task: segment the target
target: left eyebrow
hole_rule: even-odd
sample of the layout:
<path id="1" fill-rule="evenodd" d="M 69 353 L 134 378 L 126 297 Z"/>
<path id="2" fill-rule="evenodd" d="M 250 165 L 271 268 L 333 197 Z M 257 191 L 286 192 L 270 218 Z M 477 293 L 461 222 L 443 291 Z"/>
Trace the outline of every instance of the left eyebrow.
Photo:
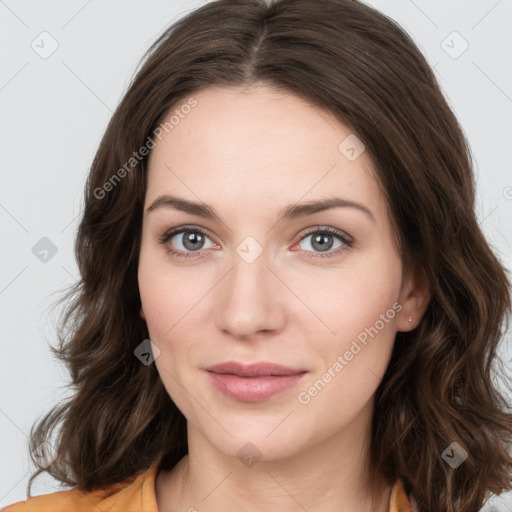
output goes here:
<path id="1" fill-rule="evenodd" d="M 364 213 L 375 223 L 375 218 L 371 210 L 364 205 L 353 201 L 337 197 L 322 200 L 288 205 L 281 210 L 277 218 L 277 222 L 287 221 L 308 216 L 323 211 L 339 207 L 350 208 L 356 209 Z M 173 208 L 194 215 L 213 220 L 221 220 L 214 208 L 204 203 L 200 203 L 191 201 L 170 195 L 161 195 L 155 199 L 152 203 L 146 210 L 146 214 L 160 208 Z"/>
<path id="2" fill-rule="evenodd" d="M 354 208 L 364 213 L 374 222 L 376 222 L 373 213 L 369 208 L 357 202 L 337 197 L 335 197 L 317 201 L 312 201 L 304 203 L 300 203 L 286 206 L 280 213 L 278 217 L 278 222 L 290 220 L 303 217 L 327 210 L 339 207 Z"/>

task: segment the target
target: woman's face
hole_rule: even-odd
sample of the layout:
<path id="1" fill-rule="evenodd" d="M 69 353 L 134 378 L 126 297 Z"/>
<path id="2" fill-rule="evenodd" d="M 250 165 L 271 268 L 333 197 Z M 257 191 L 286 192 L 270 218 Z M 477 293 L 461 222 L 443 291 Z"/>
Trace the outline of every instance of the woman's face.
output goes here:
<path id="1" fill-rule="evenodd" d="M 142 304 L 141 315 L 146 319 L 152 343 L 159 349 L 155 362 L 167 391 L 187 419 L 191 432 L 227 455 L 240 457 L 245 450 L 254 450 L 254 455 L 268 460 L 282 458 L 353 429 L 357 433 L 369 425 L 373 396 L 387 368 L 397 330 L 408 330 L 416 326 L 419 301 L 412 282 L 402 282 L 402 265 L 393 241 L 391 222 L 384 199 L 369 170 L 370 163 L 361 143 L 329 113 L 307 104 L 301 98 L 266 87 L 259 89 L 211 88 L 198 93 L 173 109 L 174 116 L 150 155 L 138 278 Z M 292 375 L 269 375 L 281 372 L 262 366 L 258 377 L 242 374 L 243 366 L 262 362 L 288 366 Z M 205 369 L 226 362 L 240 362 L 242 369 L 225 368 L 212 372 Z M 180 228 L 163 243 L 165 233 Z"/>

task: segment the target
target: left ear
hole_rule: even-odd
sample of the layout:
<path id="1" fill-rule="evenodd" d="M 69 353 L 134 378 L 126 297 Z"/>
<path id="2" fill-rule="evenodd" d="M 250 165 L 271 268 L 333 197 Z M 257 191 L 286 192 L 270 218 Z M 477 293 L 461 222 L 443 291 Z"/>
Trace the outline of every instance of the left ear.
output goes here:
<path id="1" fill-rule="evenodd" d="M 402 309 L 397 316 L 396 327 L 398 331 L 411 331 L 418 325 L 427 307 L 430 300 L 430 292 L 428 280 L 423 270 L 419 269 L 414 269 L 404 281 L 400 295 L 399 302 L 402 306 Z"/>

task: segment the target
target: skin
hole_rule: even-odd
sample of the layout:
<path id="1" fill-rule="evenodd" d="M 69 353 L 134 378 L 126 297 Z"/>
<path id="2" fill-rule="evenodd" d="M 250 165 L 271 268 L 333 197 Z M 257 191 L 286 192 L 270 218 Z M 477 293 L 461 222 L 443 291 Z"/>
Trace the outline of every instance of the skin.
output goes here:
<path id="1" fill-rule="evenodd" d="M 364 456 L 368 448 L 374 394 L 388 366 L 396 332 L 411 330 L 417 325 L 428 303 L 428 286 L 413 272 L 406 280 L 393 238 L 391 221 L 385 200 L 370 171 L 371 164 L 365 152 L 351 162 L 337 147 L 352 132 L 334 117 L 294 95 L 260 84 L 249 88 L 210 88 L 193 95 L 198 105 L 157 143 L 150 156 L 138 276 L 142 306 L 140 313 L 147 323 L 151 339 L 160 351 L 155 363 L 167 391 L 187 419 L 189 453 L 172 472 L 159 472 L 156 483 L 157 502 L 160 512 L 181 511 L 270 510 L 315 512 L 388 511 L 390 487 L 385 481 L 369 482 Z M 204 368 L 230 359 L 244 362 L 269 361 L 308 371 L 297 386 L 262 402 L 248 403 L 226 397 L 213 387 Z M 397 302 L 402 308 L 372 339 L 305 405 L 297 398 L 325 373 L 365 328 L 372 326 Z M 362 204 L 370 210 L 374 218 L 354 207 L 339 207 L 277 223 L 277 215 L 284 206 L 337 196 Z M 171 208 L 146 209 L 163 193 L 212 206 L 221 220 L 207 219 Z M 166 229 L 187 225 L 207 231 L 200 254 L 184 244 L 184 234 L 176 235 L 164 244 L 157 242 Z M 353 237 L 352 248 L 327 233 L 331 257 L 325 257 L 313 240 L 317 226 L 334 228 Z M 262 253 L 250 264 L 235 251 L 249 235 L 260 245 Z M 262 458 L 248 468 L 236 454 L 248 442 L 255 446 Z M 167 253 L 166 246 L 193 255 L 183 259 Z M 369 497 L 373 489 L 381 498 L 373 509 Z"/>

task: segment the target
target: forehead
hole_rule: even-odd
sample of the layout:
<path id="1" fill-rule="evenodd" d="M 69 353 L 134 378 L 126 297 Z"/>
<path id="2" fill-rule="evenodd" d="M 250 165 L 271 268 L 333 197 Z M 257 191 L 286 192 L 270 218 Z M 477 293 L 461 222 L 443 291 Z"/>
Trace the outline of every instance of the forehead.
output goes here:
<path id="1" fill-rule="evenodd" d="M 190 199 L 200 199 L 210 204 L 226 206 L 233 203 L 276 205 L 320 198 L 330 195 L 342 195 L 350 199 L 370 203 L 374 209 L 384 208 L 383 198 L 371 172 L 371 164 L 364 150 L 357 159 L 347 158 L 346 146 L 356 144 L 355 151 L 360 152 L 354 133 L 330 113 L 311 104 L 296 95 L 265 85 L 251 88 L 211 88 L 192 94 L 193 102 L 188 97 L 176 104 L 165 117 L 163 123 L 173 115 L 173 124 L 167 126 L 150 155 L 148 186 L 146 204 L 161 193 L 179 193 Z"/>

